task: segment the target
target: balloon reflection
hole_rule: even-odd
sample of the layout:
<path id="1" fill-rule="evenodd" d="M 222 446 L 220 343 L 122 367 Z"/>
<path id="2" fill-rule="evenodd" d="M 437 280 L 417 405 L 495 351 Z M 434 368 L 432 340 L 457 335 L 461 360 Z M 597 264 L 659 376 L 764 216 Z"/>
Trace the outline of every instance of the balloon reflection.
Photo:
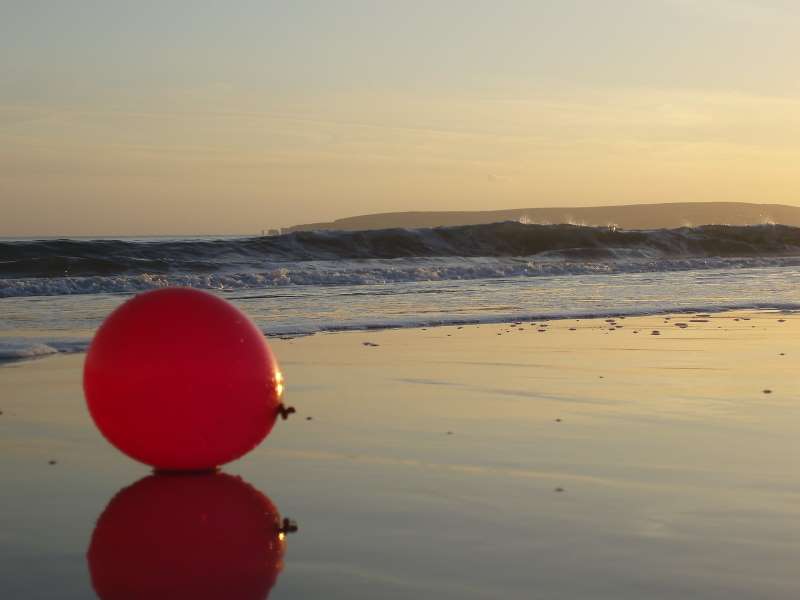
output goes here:
<path id="1" fill-rule="evenodd" d="M 267 597 L 282 568 L 286 533 L 297 529 L 287 520 L 281 521 L 277 508 L 266 496 L 239 478 L 221 472 L 196 475 L 151 475 L 122 490 L 111 500 L 95 526 L 87 555 L 92 584 L 97 595 L 103 600 L 152 599 L 262 599 Z"/>

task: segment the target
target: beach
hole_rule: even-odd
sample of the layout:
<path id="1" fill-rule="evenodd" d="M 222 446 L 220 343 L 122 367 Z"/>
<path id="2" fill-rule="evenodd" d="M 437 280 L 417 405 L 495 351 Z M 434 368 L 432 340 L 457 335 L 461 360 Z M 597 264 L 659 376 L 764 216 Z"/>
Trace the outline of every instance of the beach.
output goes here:
<path id="1" fill-rule="evenodd" d="M 784 0 L 725 0 L 441 2 L 34 2 L 0 1 L 0 478 L 0 600 L 798 600 L 800 591 L 800 98 L 795 57 L 800 53 L 800 5 Z"/>
<path id="2" fill-rule="evenodd" d="M 545 598 L 549 599 L 796 598 L 800 590 L 796 566 L 800 557 L 800 483 L 798 479 L 800 320 L 792 311 L 752 311 L 571 319 L 330 333 L 269 340 L 286 378 L 285 402 L 298 410 L 249 455 L 222 468 L 270 499 L 283 517 L 296 521 L 297 531 L 285 534 L 285 553 L 269 598 Z M 86 553 L 99 517 L 116 493 L 150 474 L 147 468 L 123 456 L 103 439 L 87 414 L 81 388 L 82 353 L 5 363 L 0 368 L 0 598 L 93 598 Z"/>

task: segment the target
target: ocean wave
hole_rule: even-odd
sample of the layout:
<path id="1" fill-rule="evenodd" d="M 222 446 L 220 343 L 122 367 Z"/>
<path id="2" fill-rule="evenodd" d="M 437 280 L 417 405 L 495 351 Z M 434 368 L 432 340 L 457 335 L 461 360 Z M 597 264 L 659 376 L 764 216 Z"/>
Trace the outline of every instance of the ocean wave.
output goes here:
<path id="1" fill-rule="evenodd" d="M 758 257 L 800 255 L 800 228 L 777 225 L 733 226 L 712 225 L 665 230 L 635 231 L 572 225 L 537 225 L 508 222 L 491 224 L 427 229 L 397 229 L 354 231 L 322 231 L 296 232 L 280 236 L 224 239 L 116 240 L 36 240 L 0 242 L 0 279 L 25 278 L 63 278 L 132 276 L 169 277 L 180 276 L 215 277 L 221 274 L 271 272 L 288 262 L 459 257 L 536 257 L 540 259 L 590 262 L 629 259 L 648 259 Z"/>
<path id="2" fill-rule="evenodd" d="M 297 285 L 371 285 L 378 284 L 575 275 L 612 274 L 782 267 L 800 266 L 800 256 L 778 257 L 648 259 L 644 258 L 623 258 L 615 260 L 577 261 L 540 256 L 516 258 L 445 258 L 345 261 L 318 261 L 286 263 L 282 266 L 265 271 L 208 273 L 141 274 L 104 276 L 0 278 L 0 298 L 86 294 L 130 294 L 163 287 L 180 286 L 200 289 L 234 291 Z"/>

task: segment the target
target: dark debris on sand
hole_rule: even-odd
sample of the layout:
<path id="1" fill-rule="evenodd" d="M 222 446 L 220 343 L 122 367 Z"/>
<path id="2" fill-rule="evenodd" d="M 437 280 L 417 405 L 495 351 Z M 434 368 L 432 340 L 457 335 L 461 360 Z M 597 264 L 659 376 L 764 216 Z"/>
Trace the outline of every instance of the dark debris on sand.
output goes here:
<path id="1" fill-rule="evenodd" d="M 372 342 L 371 342 L 365 341 L 367 342 L 363 342 L 362 345 L 368 347 L 379 347 L 379 344 Z"/>

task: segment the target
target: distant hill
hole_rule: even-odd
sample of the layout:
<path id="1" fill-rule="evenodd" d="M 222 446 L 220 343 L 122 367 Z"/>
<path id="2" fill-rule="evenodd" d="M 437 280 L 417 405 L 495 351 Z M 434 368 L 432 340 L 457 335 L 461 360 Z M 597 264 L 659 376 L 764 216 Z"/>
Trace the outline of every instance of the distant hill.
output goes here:
<path id="1" fill-rule="evenodd" d="M 593 207 L 530 208 L 493 211 L 431 211 L 380 213 L 339 219 L 332 222 L 311 223 L 287 228 L 284 232 L 328 229 L 339 230 L 360 230 L 398 228 L 425 228 L 443 226 L 468 225 L 521 220 L 533 223 L 570 223 L 599 226 L 612 224 L 625 229 L 651 229 L 714 224 L 746 225 L 772 222 L 800 227 L 800 208 L 786 205 L 724 202 L 704 202 L 700 203 L 672 203 L 625 205 Z"/>

